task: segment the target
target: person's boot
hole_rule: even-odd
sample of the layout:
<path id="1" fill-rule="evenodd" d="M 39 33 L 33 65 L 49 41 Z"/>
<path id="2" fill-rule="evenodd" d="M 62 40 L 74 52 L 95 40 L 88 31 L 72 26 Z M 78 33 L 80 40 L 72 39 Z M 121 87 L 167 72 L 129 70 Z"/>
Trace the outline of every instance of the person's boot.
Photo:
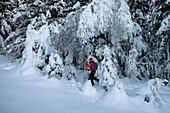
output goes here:
<path id="1" fill-rule="evenodd" d="M 93 87 L 94 84 L 93 79 L 91 79 L 91 83 Z"/>

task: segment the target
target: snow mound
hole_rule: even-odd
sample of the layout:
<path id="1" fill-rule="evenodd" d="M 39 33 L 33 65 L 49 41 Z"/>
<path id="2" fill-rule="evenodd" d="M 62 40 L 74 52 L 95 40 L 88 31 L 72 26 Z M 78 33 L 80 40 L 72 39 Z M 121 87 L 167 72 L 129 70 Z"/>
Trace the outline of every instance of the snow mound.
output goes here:
<path id="1" fill-rule="evenodd" d="M 162 105 L 162 100 L 160 96 L 159 92 L 161 85 L 161 81 L 157 78 L 155 79 L 149 80 L 148 82 L 142 85 L 140 89 L 137 90 L 136 94 L 143 97 L 145 99 L 143 100 L 149 103 L 151 102 L 152 103 L 157 107 Z"/>
<path id="2" fill-rule="evenodd" d="M 83 88 L 82 87 L 82 91 L 83 95 L 92 96 L 98 95 L 97 94 L 96 89 L 93 87 L 92 86 L 91 81 L 89 79 L 85 84 Z"/>
<path id="3" fill-rule="evenodd" d="M 4 66 L 4 68 L 3 69 L 7 71 L 10 70 L 15 69 L 17 67 L 14 65 L 10 65 L 8 66 Z"/>
<path id="4" fill-rule="evenodd" d="M 130 104 L 127 102 L 130 102 L 130 98 L 129 98 L 124 90 L 122 82 L 118 82 L 120 83 L 116 83 L 112 88 L 106 95 L 104 99 L 104 103 L 109 106 L 125 105 L 126 105 L 126 106 Z"/>
<path id="5" fill-rule="evenodd" d="M 100 99 L 103 93 L 101 89 L 100 91 L 97 86 L 94 85 L 93 87 L 90 80 L 89 80 L 86 82 L 85 83 L 82 87 L 81 93 L 80 93 L 83 97 L 84 98 L 88 101 L 93 102 L 97 102 L 95 101 L 99 100 L 99 97 Z"/>
<path id="6" fill-rule="evenodd" d="M 35 67 L 29 66 L 31 67 L 29 67 L 22 69 L 24 68 L 20 69 L 19 73 L 20 71 L 21 76 L 26 76 L 33 75 L 37 74 L 35 75 L 40 75 L 40 71 Z"/>
<path id="7" fill-rule="evenodd" d="M 17 62 L 13 63 L 11 63 L 12 61 L 12 57 L 11 56 L 1 55 L 0 54 L 0 59 L 2 59 L 0 62 L 0 68 L 2 68 L 4 70 L 10 70 L 18 68 L 17 67 L 16 64 L 17 66 Z"/>

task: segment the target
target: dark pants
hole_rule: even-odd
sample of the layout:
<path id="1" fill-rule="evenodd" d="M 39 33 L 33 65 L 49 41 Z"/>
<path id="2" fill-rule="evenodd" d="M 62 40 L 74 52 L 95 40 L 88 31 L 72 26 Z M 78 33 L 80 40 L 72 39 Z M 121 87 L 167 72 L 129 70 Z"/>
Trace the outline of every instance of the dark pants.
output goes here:
<path id="1" fill-rule="evenodd" d="M 98 82 L 99 82 L 99 78 L 98 80 L 95 76 L 94 78 L 95 72 L 96 71 L 91 71 L 90 75 L 89 76 L 89 81 L 90 79 L 93 86 L 94 84 L 93 80 L 97 81 Z"/>

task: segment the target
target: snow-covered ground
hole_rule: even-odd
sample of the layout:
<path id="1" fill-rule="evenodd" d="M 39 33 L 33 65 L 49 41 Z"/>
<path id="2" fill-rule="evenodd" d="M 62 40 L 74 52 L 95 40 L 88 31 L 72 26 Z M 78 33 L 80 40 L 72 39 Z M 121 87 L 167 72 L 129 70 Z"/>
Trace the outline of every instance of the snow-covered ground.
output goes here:
<path id="1" fill-rule="evenodd" d="M 146 82 L 140 83 L 133 83 L 127 79 L 121 80 L 123 81 L 123 85 L 125 90 L 119 90 L 115 87 L 108 92 L 107 93 L 97 88 L 92 88 L 88 81 L 86 84 L 82 85 L 73 81 L 59 80 L 53 78 L 49 79 L 45 76 L 46 77 L 42 77 L 40 73 L 35 69 L 31 67 L 27 69 L 21 70 L 20 69 L 17 63 L 9 63 L 10 57 L 4 56 L 0 56 L 0 113 L 170 113 L 169 107 L 170 107 L 170 87 L 161 86 L 160 91 L 160 95 L 162 99 L 162 106 L 156 107 L 151 103 L 144 102 L 141 96 L 136 95 L 136 91 L 138 90 L 141 85 L 146 84 Z"/>

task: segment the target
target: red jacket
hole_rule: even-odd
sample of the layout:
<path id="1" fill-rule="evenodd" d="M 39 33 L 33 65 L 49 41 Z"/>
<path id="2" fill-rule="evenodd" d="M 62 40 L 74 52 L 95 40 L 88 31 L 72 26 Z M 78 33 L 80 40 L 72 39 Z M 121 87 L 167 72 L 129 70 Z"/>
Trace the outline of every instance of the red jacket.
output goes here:
<path id="1" fill-rule="evenodd" d="M 90 62 L 90 65 L 85 65 L 87 67 L 90 68 L 89 70 L 91 71 L 93 71 L 91 70 L 91 67 L 94 69 L 94 63 L 93 62 Z M 93 66 L 93 67 L 92 67 Z"/>

